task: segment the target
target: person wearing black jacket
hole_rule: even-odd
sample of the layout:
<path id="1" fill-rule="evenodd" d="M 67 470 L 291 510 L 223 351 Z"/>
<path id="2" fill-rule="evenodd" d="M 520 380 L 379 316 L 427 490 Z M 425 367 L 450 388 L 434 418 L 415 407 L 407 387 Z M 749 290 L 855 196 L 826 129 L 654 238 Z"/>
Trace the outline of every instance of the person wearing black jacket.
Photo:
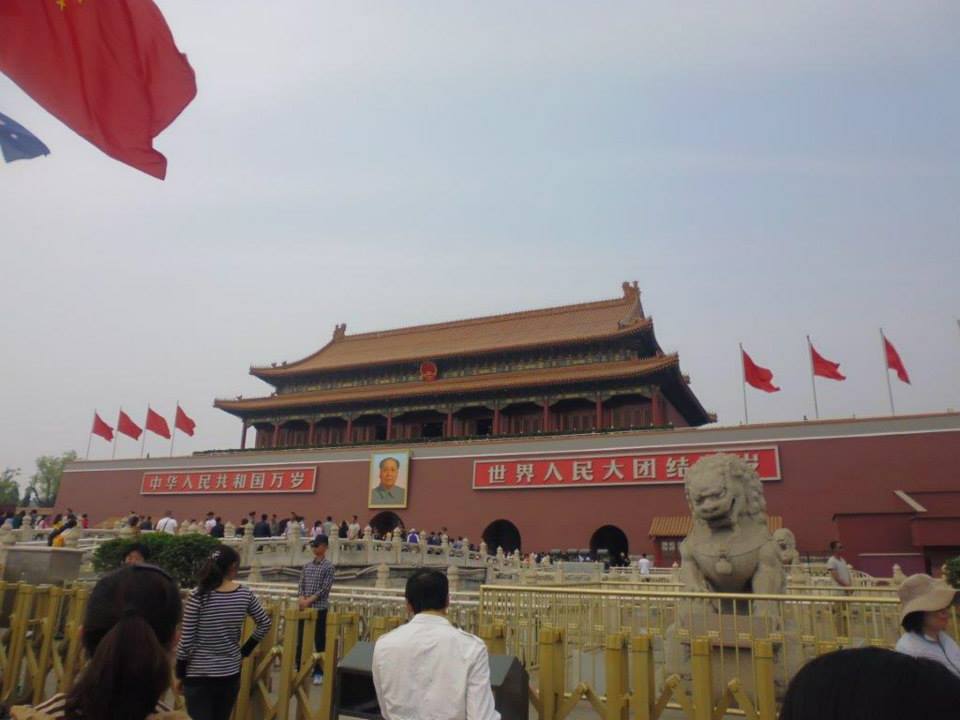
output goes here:
<path id="1" fill-rule="evenodd" d="M 253 538 L 267 538 L 271 537 L 271 528 L 267 514 L 262 514 L 260 521 L 255 524 L 253 528 Z"/>

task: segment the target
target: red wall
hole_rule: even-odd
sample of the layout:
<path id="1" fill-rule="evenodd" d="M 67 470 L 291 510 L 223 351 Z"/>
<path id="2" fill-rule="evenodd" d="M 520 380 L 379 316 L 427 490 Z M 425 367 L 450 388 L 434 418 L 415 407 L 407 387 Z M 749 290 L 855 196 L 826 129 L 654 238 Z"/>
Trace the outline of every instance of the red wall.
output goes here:
<path id="1" fill-rule="evenodd" d="M 476 455 L 441 459 L 417 458 L 417 446 L 413 446 L 408 509 L 396 511 L 408 527 L 430 530 L 446 525 L 452 535 L 464 535 L 478 543 L 486 525 L 500 518 L 511 520 L 520 530 L 524 551 L 589 546 L 592 533 L 603 525 L 614 524 L 626 532 L 632 553 L 655 551 L 647 532 L 655 515 L 679 515 L 687 512 L 682 485 L 476 491 L 471 489 L 472 465 Z M 888 509 L 895 500 L 892 490 L 955 489 L 951 470 L 960 466 L 960 443 L 956 432 L 905 434 L 777 441 L 752 438 L 750 428 L 743 428 L 743 444 L 779 446 L 783 480 L 764 483 L 769 514 L 783 516 L 785 525 L 795 532 L 800 552 L 825 553 L 828 542 L 839 535 L 832 516 L 837 513 Z M 146 497 L 138 494 L 144 467 L 92 472 L 77 462 L 64 477 L 57 506 L 88 512 L 94 522 L 134 510 L 160 517 L 168 507 L 180 518 L 201 518 L 208 509 L 236 522 L 249 511 L 288 514 L 292 509 L 311 521 L 329 514 L 338 520 L 358 514 L 362 523 L 374 515 L 366 506 L 368 462 L 320 462 L 315 495 L 219 497 Z M 842 533 L 855 566 L 858 553 L 900 550 L 904 533 L 909 544 L 909 528 L 904 529 L 895 517 L 872 516 L 872 526 L 854 523 Z M 707 445 L 716 434 L 707 430 L 680 430 L 691 447 Z M 586 435 L 565 440 L 564 455 L 596 446 L 594 436 Z M 449 445 L 449 454 L 490 453 L 490 444 Z M 327 460 L 355 450 L 318 451 L 310 457 Z M 290 456 L 282 452 L 257 454 L 257 461 L 286 459 Z M 645 450 L 657 450 L 649 444 L 658 434 L 642 435 Z M 236 466 L 251 462 L 250 455 L 235 455 Z M 203 458 L 183 459 L 196 469 Z M 116 461 L 115 466 L 134 466 L 139 461 Z"/>

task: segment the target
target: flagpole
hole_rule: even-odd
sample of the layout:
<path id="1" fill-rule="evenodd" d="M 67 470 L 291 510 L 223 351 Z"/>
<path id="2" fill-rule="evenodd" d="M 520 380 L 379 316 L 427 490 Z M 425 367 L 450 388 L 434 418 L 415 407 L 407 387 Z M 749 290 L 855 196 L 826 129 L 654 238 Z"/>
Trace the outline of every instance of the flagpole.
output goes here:
<path id="1" fill-rule="evenodd" d="M 116 449 L 119 433 L 119 415 L 118 417 L 117 430 L 114 434 L 114 439 L 112 453 L 112 458 L 110 459 L 115 459 Z M 120 408 L 120 413 L 122 413 L 122 405 Z"/>
<path id="2" fill-rule="evenodd" d="M 177 431 L 176 420 L 176 414 L 179 410 L 179 400 L 176 404 L 176 409 L 174 419 L 174 426 L 172 429 L 171 434 L 170 457 L 173 457 L 175 436 Z"/>
<path id="3" fill-rule="evenodd" d="M 815 380 L 815 370 L 813 362 L 813 357 L 812 344 L 809 335 L 807 335 L 808 350 L 811 372 L 811 379 L 815 412 L 815 418 L 819 420 L 819 414 Z"/>
<path id="4" fill-rule="evenodd" d="M 143 436 L 141 447 L 141 452 L 140 457 L 143 458 L 144 456 L 145 445 L 147 432 L 146 421 L 143 429 L 143 433 L 142 438 Z M 149 417 L 150 406 L 148 404 L 148 413 L 147 417 Z"/>
<path id="5" fill-rule="evenodd" d="M 741 373 L 742 387 L 744 411 L 745 424 L 749 424 L 748 413 L 746 387 L 745 370 L 744 363 L 742 343 L 739 343 L 740 356 L 739 360 L 741 367 Z"/>
<path id="6" fill-rule="evenodd" d="M 884 334 L 882 328 L 880 328 L 881 344 L 883 355 L 883 360 L 885 372 L 885 376 L 888 392 L 891 414 L 892 415 L 896 414 L 889 373 L 890 368 L 887 358 L 886 346 L 887 342 Z"/>
<path id="7" fill-rule="evenodd" d="M 86 453 L 85 460 L 88 460 L 91 446 L 92 436 L 93 433 L 92 428 L 88 434 L 88 443 Z M 95 419 L 97 415 L 96 408 L 95 411 Z"/>

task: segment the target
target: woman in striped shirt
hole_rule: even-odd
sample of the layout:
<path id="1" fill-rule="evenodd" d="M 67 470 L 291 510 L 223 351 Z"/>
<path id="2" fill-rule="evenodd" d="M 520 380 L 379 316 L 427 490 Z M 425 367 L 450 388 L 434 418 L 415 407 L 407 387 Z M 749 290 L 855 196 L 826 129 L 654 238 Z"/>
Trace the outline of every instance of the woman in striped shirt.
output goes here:
<path id="1" fill-rule="evenodd" d="M 181 638 L 177 651 L 176 676 L 181 681 L 188 713 L 193 720 L 227 720 L 231 713 L 239 687 L 241 659 L 249 654 L 270 628 L 271 620 L 252 591 L 235 581 L 239 566 L 239 555 L 227 545 L 218 545 L 199 573 L 198 586 L 186 600 Z M 240 642 L 243 625 L 247 614 L 254 618 L 257 627 L 251 637 L 241 646 Z"/>

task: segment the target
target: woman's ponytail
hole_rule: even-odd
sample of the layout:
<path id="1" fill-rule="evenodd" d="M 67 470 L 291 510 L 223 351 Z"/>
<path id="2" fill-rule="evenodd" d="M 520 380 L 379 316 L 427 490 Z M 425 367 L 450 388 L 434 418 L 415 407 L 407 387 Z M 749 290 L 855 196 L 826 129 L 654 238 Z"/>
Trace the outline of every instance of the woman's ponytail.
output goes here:
<path id="1" fill-rule="evenodd" d="M 209 594 L 224 582 L 232 566 L 239 564 L 239 555 L 233 548 L 221 544 L 215 548 L 198 573 L 196 594 L 202 597 Z"/>
<path id="2" fill-rule="evenodd" d="M 91 593 L 84 618 L 82 639 L 89 661 L 66 698 L 65 717 L 78 720 L 140 720 L 153 713 L 160 698 L 169 689 L 172 674 L 170 656 L 182 612 L 179 588 L 165 571 L 150 565 L 135 565 L 123 568 L 101 578 Z"/>

